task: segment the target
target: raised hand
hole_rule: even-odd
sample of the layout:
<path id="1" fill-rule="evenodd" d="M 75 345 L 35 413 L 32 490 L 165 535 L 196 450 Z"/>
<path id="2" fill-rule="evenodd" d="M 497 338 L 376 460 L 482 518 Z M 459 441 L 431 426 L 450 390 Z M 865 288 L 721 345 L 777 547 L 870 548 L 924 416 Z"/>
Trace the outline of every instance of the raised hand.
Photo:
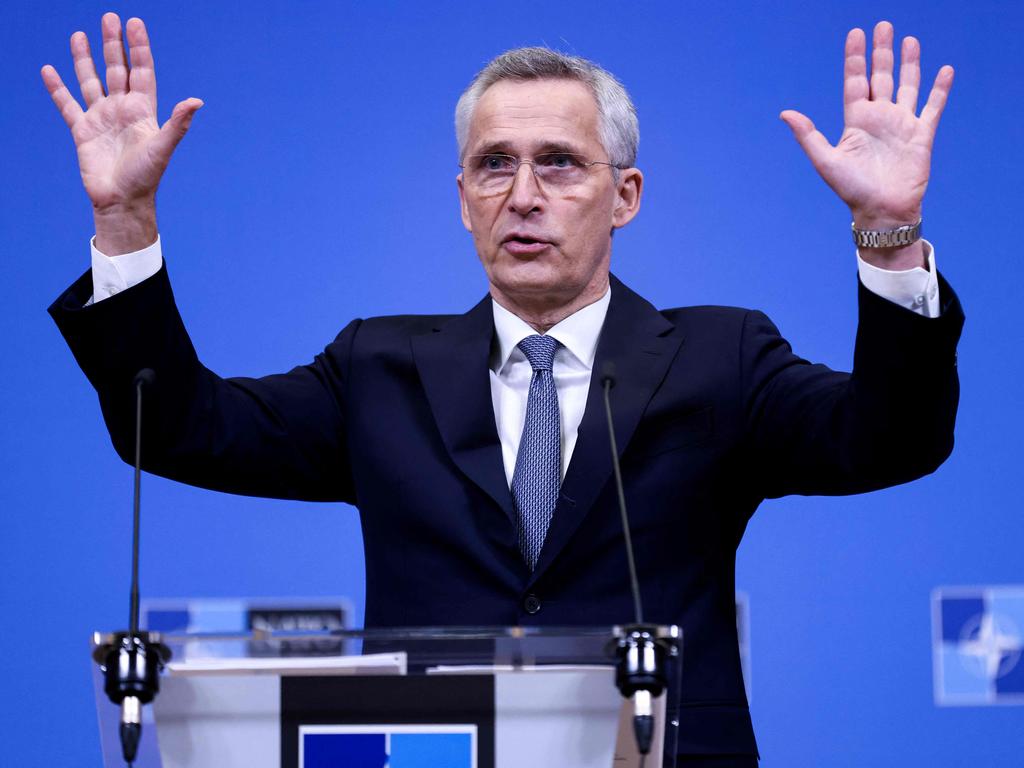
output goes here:
<path id="1" fill-rule="evenodd" d="M 864 229 L 889 229 L 916 222 L 920 218 L 922 201 L 929 178 L 931 154 L 935 133 L 953 81 L 953 67 L 946 65 L 939 70 L 924 108 L 918 117 L 917 108 L 920 79 L 920 44 L 914 37 L 906 37 L 902 42 L 898 92 L 893 102 L 894 80 L 893 26 L 883 20 L 874 29 L 870 82 L 867 73 L 865 33 L 859 29 L 852 29 L 846 38 L 844 76 L 844 131 L 837 145 L 833 147 L 805 115 L 790 109 L 780 114 L 821 176 L 849 207 L 856 227 Z"/>
<path id="2" fill-rule="evenodd" d="M 101 20 L 104 61 L 106 65 L 106 92 L 97 74 L 87 36 L 79 30 L 71 36 L 70 45 L 75 68 L 86 110 L 75 100 L 52 65 L 42 67 L 42 80 L 70 130 L 76 147 L 82 180 L 94 208 L 97 230 L 97 248 L 109 255 L 140 249 L 153 242 L 156 236 L 155 197 L 158 184 L 177 144 L 188 130 L 195 112 L 203 105 L 199 99 L 191 98 L 178 103 L 162 127 L 157 120 L 157 92 L 153 59 L 145 24 L 138 18 L 129 19 L 126 26 L 131 67 L 123 49 L 121 21 L 115 13 L 106 13 Z"/>

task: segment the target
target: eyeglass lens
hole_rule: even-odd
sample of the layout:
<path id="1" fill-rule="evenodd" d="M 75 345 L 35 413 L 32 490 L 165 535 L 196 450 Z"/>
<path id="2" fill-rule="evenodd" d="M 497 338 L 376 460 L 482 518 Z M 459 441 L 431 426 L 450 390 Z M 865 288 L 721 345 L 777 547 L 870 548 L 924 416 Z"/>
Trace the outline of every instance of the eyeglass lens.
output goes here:
<path id="1" fill-rule="evenodd" d="M 518 171 L 521 164 L 529 164 L 540 183 L 555 188 L 563 188 L 578 185 L 586 179 L 588 170 L 591 165 L 582 157 L 567 153 L 548 153 L 535 156 L 532 160 L 522 160 L 511 155 L 499 154 L 472 155 L 466 158 L 464 169 L 468 182 L 480 188 L 490 190 L 510 186 Z"/>

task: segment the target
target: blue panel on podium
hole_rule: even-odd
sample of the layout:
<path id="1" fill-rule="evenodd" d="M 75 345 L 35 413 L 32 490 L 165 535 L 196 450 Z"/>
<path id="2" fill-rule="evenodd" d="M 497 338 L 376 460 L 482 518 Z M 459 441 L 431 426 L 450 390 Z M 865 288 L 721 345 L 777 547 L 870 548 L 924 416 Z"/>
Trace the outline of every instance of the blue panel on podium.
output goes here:
<path id="1" fill-rule="evenodd" d="M 439 768 L 475 768 L 475 726 L 419 725 L 413 726 L 394 725 L 334 726 L 320 726 L 302 730 L 302 753 L 299 768 Z"/>
<path id="2" fill-rule="evenodd" d="M 318 677 L 288 676 L 281 677 L 281 768 L 362 768 L 367 765 L 395 768 L 493 768 L 495 764 L 495 681 L 491 675 L 338 676 Z M 346 751 L 350 736 L 380 736 L 385 762 L 351 762 Z M 314 763 L 307 749 L 315 736 L 317 754 L 346 754 L 345 761 Z"/>
<path id="3" fill-rule="evenodd" d="M 303 739 L 303 753 L 302 768 L 384 768 L 388 763 L 388 755 L 386 749 L 386 733 L 320 733 L 318 734 L 304 734 Z"/>
<path id="4" fill-rule="evenodd" d="M 468 733 L 398 733 L 391 736 L 391 743 L 389 768 L 436 768 L 440 766 L 451 766 L 451 768 L 473 768 L 472 735 Z"/>

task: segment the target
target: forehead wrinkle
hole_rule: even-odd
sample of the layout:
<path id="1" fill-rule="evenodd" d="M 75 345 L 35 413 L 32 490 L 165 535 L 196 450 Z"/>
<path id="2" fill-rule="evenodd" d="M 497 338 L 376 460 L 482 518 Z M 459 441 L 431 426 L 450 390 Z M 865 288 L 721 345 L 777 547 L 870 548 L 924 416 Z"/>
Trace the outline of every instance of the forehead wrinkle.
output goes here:
<path id="1" fill-rule="evenodd" d="M 527 106 L 515 104 L 501 106 L 495 109 L 483 111 L 475 122 L 484 124 L 497 123 L 496 127 L 502 127 L 501 123 L 507 121 L 509 126 L 527 124 L 543 128 L 569 127 L 578 131 L 585 131 L 592 127 L 596 129 L 596 115 L 593 115 L 593 125 L 589 125 L 588 116 L 567 105 L 540 104 Z"/>
<path id="2" fill-rule="evenodd" d="M 587 146 L 591 143 L 585 135 L 561 125 L 531 126 L 527 132 L 514 125 L 505 125 L 492 128 L 485 127 L 475 132 L 471 145 L 473 154 L 484 152 L 503 152 L 520 155 L 527 152 L 534 154 L 547 151 L 565 151 L 585 154 Z"/>
<path id="3" fill-rule="evenodd" d="M 493 147 L 499 145 L 507 151 L 515 148 L 514 154 L 522 154 L 526 151 L 536 152 L 547 146 L 560 144 L 572 147 L 581 154 L 603 146 L 599 133 L 597 106 L 591 94 L 582 84 L 564 81 L 532 81 L 524 83 L 503 81 L 491 86 L 482 96 L 470 125 L 470 153 L 476 153 L 481 146 Z"/>
<path id="4" fill-rule="evenodd" d="M 491 151 L 509 151 L 514 154 L 523 152 L 562 151 L 584 152 L 588 145 L 594 143 L 600 144 L 600 140 L 595 131 L 587 130 L 580 120 L 566 121 L 555 119 L 538 122 L 530 118 L 517 119 L 512 116 L 494 116 L 493 120 L 486 117 L 473 127 L 470 143 L 474 153 L 484 150 Z"/>

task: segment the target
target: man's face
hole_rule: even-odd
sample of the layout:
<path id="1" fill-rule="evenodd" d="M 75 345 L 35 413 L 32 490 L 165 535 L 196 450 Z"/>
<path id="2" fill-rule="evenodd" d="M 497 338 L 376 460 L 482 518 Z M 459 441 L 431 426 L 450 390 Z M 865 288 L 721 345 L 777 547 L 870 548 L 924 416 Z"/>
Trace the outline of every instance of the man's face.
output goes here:
<path id="1" fill-rule="evenodd" d="M 610 166 L 598 165 L 589 168 L 582 183 L 566 189 L 553 189 L 537 178 L 529 165 L 521 164 L 509 188 L 497 193 L 476 188 L 465 172 L 458 177 L 463 222 L 472 236 L 495 296 L 521 301 L 559 306 L 587 293 L 601 295 L 607 283 L 611 246 L 611 230 L 630 221 L 638 209 L 642 177 L 636 169 L 623 170 L 617 183 Z M 558 152 L 577 154 L 588 160 L 610 160 L 599 138 L 597 104 L 586 85 L 572 80 L 500 81 L 487 89 L 478 102 L 469 129 L 466 156 L 499 153 L 530 160 L 543 153 Z"/>

